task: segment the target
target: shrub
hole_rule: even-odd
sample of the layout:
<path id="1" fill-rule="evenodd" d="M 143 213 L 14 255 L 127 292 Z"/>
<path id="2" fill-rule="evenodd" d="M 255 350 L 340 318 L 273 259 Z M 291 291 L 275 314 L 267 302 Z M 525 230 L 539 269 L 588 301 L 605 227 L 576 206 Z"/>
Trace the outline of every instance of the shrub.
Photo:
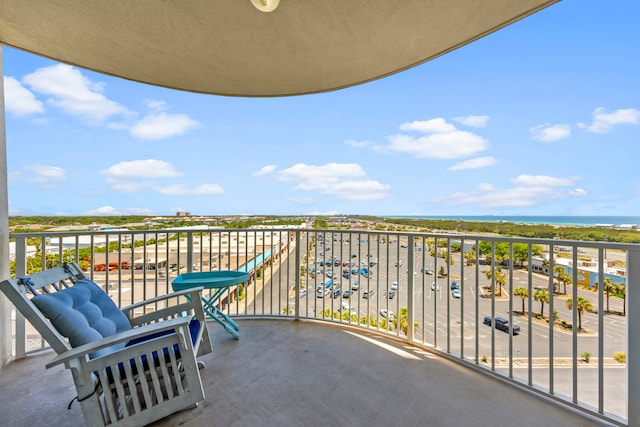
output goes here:
<path id="1" fill-rule="evenodd" d="M 624 352 L 618 351 L 620 352 L 616 352 L 613 357 L 616 361 L 623 364 L 626 363 L 626 353 Z"/>
<path id="2" fill-rule="evenodd" d="M 481 358 L 481 361 L 485 363 L 487 363 L 487 356 L 483 354 Z"/>
<path id="3" fill-rule="evenodd" d="M 581 356 L 585 361 L 587 363 L 589 363 L 591 355 L 591 353 L 587 351 L 587 352 L 582 353 Z"/>

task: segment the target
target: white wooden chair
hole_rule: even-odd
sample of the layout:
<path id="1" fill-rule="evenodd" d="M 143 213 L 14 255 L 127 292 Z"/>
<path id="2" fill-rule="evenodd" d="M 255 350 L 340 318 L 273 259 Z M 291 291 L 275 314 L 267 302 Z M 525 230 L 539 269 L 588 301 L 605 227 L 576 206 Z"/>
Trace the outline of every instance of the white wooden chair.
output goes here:
<path id="1" fill-rule="evenodd" d="M 58 354 L 46 367 L 62 364 L 71 371 L 86 424 L 92 426 L 117 425 L 145 425 L 178 411 L 194 407 L 204 396 L 196 355 L 211 352 L 211 344 L 200 299 L 200 288 L 153 298 L 120 310 L 99 286 L 87 278 L 76 264 L 72 263 L 24 277 L 1 281 L 0 289 Z M 145 306 L 154 308 L 145 311 Z"/>

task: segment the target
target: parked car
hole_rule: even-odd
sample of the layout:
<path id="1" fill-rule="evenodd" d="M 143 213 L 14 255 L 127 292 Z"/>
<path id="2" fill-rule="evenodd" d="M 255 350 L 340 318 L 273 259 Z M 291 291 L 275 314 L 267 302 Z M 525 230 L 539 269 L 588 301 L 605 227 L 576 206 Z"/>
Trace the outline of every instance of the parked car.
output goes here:
<path id="1" fill-rule="evenodd" d="M 355 283 L 354 281 L 351 287 L 351 290 L 356 291 L 360 290 L 359 289 L 359 281 L 355 281 Z"/>
<path id="2" fill-rule="evenodd" d="M 344 272 L 343 275 L 344 278 L 346 279 L 350 279 L 350 273 L 348 272 Z"/>
<path id="3" fill-rule="evenodd" d="M 459 289 L 459 285 L 457 281 L 455 280 L 453 281 L 452 281 L 450 289 L 453 290 Z"/>
<path id="4" fill-rule="evenodd" d="M 424 269 L 423 270 L 424 274 L 429 275 L 433 275 L 433 271 L 427 268 L 426 268 Z"/>
<path id="5" fill-rule="evenodd" d="M 368 298 L 373 296 L 374 294 L 374 290 L 363 291 L 363 298 L 368 299 Z"/>
<path id="6" fill-rule="evenodd" d="M 334 299 L 339 297 L 341 294 L 341 290 L 339 288 L 335 288 L 333 291 L 333 297 Z"/>
<path id="7" fill-rule="evenodd" d="M 503 331 L 508 333 L 512 331 L 513 335 L 518 335 L 520 332 L 520 325 L 510 325 L 508 320 L 504 318 L 500 317 L 495 317 L 495 328 Z M 491 316 L 485 316 L 483 323 L 490 326 L 492 325 L 492 320 Z"/>
<path id="8" fill-rule="evenodd" d="M 399 260 L 395 262 L 395 267 L 398 267 L 403 265 L 403 261 L 401 260 Z"/>
<path id="9" fill-rule="evenodd" d="M 459 289 L 455 289 L 451 291 L 451 294 L 453 298 L 457 298 L 457 299 L 461 298 L 461 293 Z"/>
<path id="10" fill-rule="evenodd" d="M 318 298 L 322 298 L 330 292 L 330 290 L 325 288 L 318 288 L 317 291 L 316 295 Z"/>
<path id="11" fill-rule="evenodd" d="M 389 292 L 388 290 L 387 298 L 389 299 L 393 299 L 395 296 L 395 291 L 391 290 Z"/>
<path id="12" fill-rule="evenodd" d="M 440 291 L 440 288 L 438 283 L 437 285 L 434 281 L 431 286 L 431 290 L 434 291 Z"/>
<path id="13" fill-rule="evenodd" d="M 395 291 L 396 290 L 398 289 L 398 284 L 397 282 L 393 282 L 390 289 Z"/>
<path id="14" fill-rule="evenodd" d="M 345 290 L 342 296 L 344 298 L 350 298 L 351 292 L 351 291 L 347 289 L 348 290 Z"/>
<path id="15" fill-rule="evenodd" d="M 386 309 L 381 309 L 380 312 L 379 312 L 381 316 L 390 320 L 392 320 L 394 316 L 394 315 L 393 311 L 388 311 L 388 313 Z"/>

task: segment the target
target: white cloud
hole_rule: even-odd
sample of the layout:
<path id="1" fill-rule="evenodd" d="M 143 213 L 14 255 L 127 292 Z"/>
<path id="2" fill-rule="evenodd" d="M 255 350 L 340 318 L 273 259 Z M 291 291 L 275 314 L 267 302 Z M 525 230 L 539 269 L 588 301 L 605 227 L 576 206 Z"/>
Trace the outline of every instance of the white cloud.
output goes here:
<path id="1" fill-rule="evenodd" d="M 45 183 L 53 181 L 62 181 L 66 180 L 66 171 L 62 168 L 54 166 L 40 165 L 34 165 L 32 166 L 27 166 L 26 169 L 32 172 L 33 176 L 29 181 L 40 183 Z"/>
<path id="2" fill-rule="evenodd" d="M 103 121 L 114 115 L 128 113 L 127 109 L 118 103 L 107 98 L 103 95 L 104 84 L 92 82 L 77 69 L 71 66 L 63 64 L 58 64 L 49 67 L 41 68 L 25 76 L 22 81 L 34 91 L 49 96 L 48 103 L 61 109 L 70 114 L 83 117 L 92 120 Z"/>
<path id="3" fill-rule="evenodd" d="M 453 159 L 472 156 L 487 149 L 488 144 L 486 140 L 480 136 L 471 132 L 458 130 L 453 124 L 447 123 L 442 117 L 425 121 L 416 121 L 402 124 L 399 129 L 417 131 L 429 134 L 425 136 L 417 136 L 406 134 L 391 135 L 387 137 L 389 145 L 376 147 L 382 151 L 396 151 L 412 154 L 418 158 L 449 159 Z"/>
<path id="4" fill-rule="evenodd" d="M 205 183 L 193 188 L 189 188 L 181 184 L 177 184 L 157 185 L 156 179 L 175 178 L 183 176 L 182 172 L 177 171 L 173 165 L 164 161 L 152 159 L 144 160 L 127 161 L 116 164 L 100 172 L 101 174 L 105 176 L 108 184 L 116 191 L 125 192 L 154 191 L 165 195 L 192 196 L 223 194 L 224 192 L 223 188 L 216 184 Z"/>
<path id="5" fill-rule="evenodd" d="M 267 165 L 263 167 L 260 170 L 253 173 L 253 176 L 260 176 L 267 175 L 272 173 L 276 170 L 277 166 L 275 165 Z"/>
<path id="6" fill-rule="evenodd" d="M 481 168 L 495 165 L 498 161 L 496 159 L 490 156 L 485 157 L 479 157 L 463 161 L 453 165 L 446 170 L 453 171 L 472 169 L 477 169 Z"/>
<path id="7" fill-rule="evenodd" d="M 10 181 L 21 181 L 33 183 L 44 190 L 52 190 L 60 188 L 63 182 L 67 180 L 66 172 L 64 169 L 59 167 L 46 165 L 34 165 L 30 166 L 26 166 L 27 173 L 15 172 L 11 173 L 8 177 Z"/>
<path id="8" fill-rule="evenodd" d="M 107 182 L 114 190 L 122 192 L 138 192 L 147 189 L 152 189 L 155 185 L 154 179 L 163 178 L 171 178 L 183 176 L 181 172 L 175 170 L 174 166 L 167 162 L 153 159 L 143 160 L 127 161 L 116 164 L 99 172 L 106 177 Z"/>
<path id="9" fill-rule="evenodd" d="M 554 142 L 569 137 L 571 133 L 571 126 L 564 124 L 549 125 L 551 124 L 543 124 L 530 129 L 532 135 L 532 139 L 537 140 L 544 142 Z"/>
<path id="10" fill-rule="evenodd" d="M 17 116 L 24 116 L 44 112 L 42 102 L 36 99 L 35 95 L 14 78 L 5 76 L 4 78 L 5 104 L 7 112 L 14 114 Z"/>
<path id="11" fill-rule="evenodd" d="M 131 135 L 141 139 L 152 140 L 156 140 L 168 138 L 183 134 L 200 123 L 183 114 L 173 114 L 159 113 L 149 115 L 134 124 L 130 131 Z"/>
<path id="12" fill-rule="evenodd" d="M 544 176 L 521 175 L 511 180 L 515 187 L 501 189 L 486 183 L 481 184 L 475 189 L 465 192 L 457 192 L 439 201 L 450 206 L 458 206 L 465 205 L 485 209 L 512 207 L 523 207 L 539 205 L 553 199 L 584 196 L 588 193 L 582 188 L 571 189 L 563 188 L 573 185 L 579 178 L 575 177 L 567 178 L 560 178 Z"/>
<path id="13" fill-rule="evenodd" d="M 471 127 L 481 128 L 485 128 L 490 120 L 490 116 L 480 115 L 472 115 L 468 116 L 455 117 L 452 119 L 464 125 Z"/>
<path id="14" fill-rule="evenodd" d="M 437 118 L 424 121 L 416 121 L 404 123 L 400 126 L 400 129 L 410 131 L 408 130 L 419 131 L 425 133 L 450 133 L 456 131 L 456 127 L 452 124 L 448 123 L 442 118 Z"/>
<path id="15" fill-rule="evenodd" d="M 299 163 L 278 173 L 279 178 L 284 181 L 299 181 L 293 188 L 298 191 L 317 192 L 334 196 L 344 200 L 367 201 L 384 199 L 390 195 L 389 186 L 373 180 L 361 179 L 367 175 L 360 165 L 352 163 L 348 164 L 331 163 L 319 166 L 309 165 Z"/>
<path id="16" fill-rule="evenodd" d="M 152 159 L 142 160 L 128 161 L 120 162 L 100 172 L 107 177 L 122 179 L 141 178 L 155 178 L 178 177 L 184 175 L 180 172 L 176 171 L 173 165 L 164 161 Z"/>
<path id="17" fill-rule="evenodd" d="M 146 208 L 131 208 L 117 209 L 111 206 L 104 206 L 95 209 L 86 211 L 84 215 L 93 216 L 104 216 L 127 215 L 151 215 L 155 213 L 151 210 Z"/>
<path id="18" fill-rule="evenodd" d="M 280 171 L 279 175 L 285 180 L 300 180 L 309 183 L 309 185 L 324 185 L 325 182 L 335 183 L 340 179 L 348 177 L 361 177 L 367 175 L 359 164 L 352 163 L 348 164 L 332 163 L 320 166 L 307 165 L 303 163 L 299 163 L 289 168 Z"/>
<path id="19" fill-rule="evenodd" d="M 516 185 L 529 187 L 532 186 L 544 186 L 548 187 L 559 186 L 569 186 L 574 184 L 574 182 L 580 179 L 576 177 L 562 178 L 540 175 L 529 175 L 523 174 L 511 180 L 512 183 Z"/>
<path id="20" fill-rule="evenodd" d="M 640 110 L 632 108 L 624 109 L 619 109 L 611 113 L 606 113 L 605 109 L 601 107 L 594 109 L 593 116 L 593 121 L 590 125 L 583 123 L 578 123 L 579 127 L 587 129 L 589 132 L 598 133 L 606 133 L 612 130 L 614 126 L 622 124 L 629 124 L 636 125 L 640 124 Z"/>
<path id="21" fill-rule="evenodd" d="M 216 184 L 203 184 L 197 187 L 193 188 L 188 188 L 181 184 L 173 184 L 163 187 L 155 187 L 156 191 L 166 195 L 189 196 L 200 196 L 224 194 L 224 189 L 220 186 Z"/>
<path id="22" fill-rule="evenodd" d="M 159 100 L 147 100 L 146 99 L 145 104 L 149 110 L 156 111 L 156 112 L 161 111 L 165 111 L 167 108 L 167 104 L 165 101 Z"/>

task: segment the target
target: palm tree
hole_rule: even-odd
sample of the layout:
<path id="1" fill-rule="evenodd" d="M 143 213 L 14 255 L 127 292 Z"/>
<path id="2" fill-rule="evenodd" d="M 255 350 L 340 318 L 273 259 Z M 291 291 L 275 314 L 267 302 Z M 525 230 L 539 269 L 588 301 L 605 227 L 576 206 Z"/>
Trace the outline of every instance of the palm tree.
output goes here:
<path id="1" fill-rule="evenodd" d="M 393 324 L 397 327 L 399 321 L 399 327 L 402 332 L 407 336 L 408 328 L 408 307 L 401 307 L 399 311 L 399 315 L 393 319 Z M 418 330 L 419 325 L 417 321 L 414 320 L 414 333 Z"/>
<path id="2" fill-rule="evenodd" d="M 544 289 L 537 289 L 533 295 L 534 299 L 535 300 L 540 302 L 541 304 L 541 309 L 540 314 L 543 318 L 544 317 L 543 313 L 544 305 L 545 303 L 549 303 L 550 299 L 550 296 L 548 291 Z"/>
<path id="3" fill-rule="evenodd" d="M 506 276 L 502 271 L 500 267 L 495 268 L 495 282 L 498 286 L 498 296 L 501 296 L 502 292 L 502 287 L 507 284 L 506 283 L 506 279 L 507 280 Z M 488 280 L 492 280 L 491 279 L 493 275 L 491 270 L 487 270 L 485 274 Z"/>
<path id="4" fill-rule="evenodd" d="M 606 311 L 609 312 L 609 300 L 610 292 L 616 292 L 618 288 L 616 284 L 612 279 L 608 277 L 604 279 L 604 285 L 603 289 L 606 294 Z"/>
<path id="5" fill-rule="evenodd" d="M 524 316 L 525 312 L 525 300 L 528 296 L 528 289 L 524 287 L 519 287 L 515 289 L 514 290 L 514 296 L 520 297 L 522 301 L 522 313 Z"/>
<path id="6" fill-rule="evenodd" d="M 545 258 L 542 262 L 542 267 L 544 272 L 548 272 L 547 271 L 550 265 L 550 261 L 549 260 Z"/>
<path id="7" fill-rule="evenodd" d="M 618 283 L 617 292 L 620 295 L 622 295 L 623 303 L 623 316 L 626 316 L 626 284 L 624 283 Z"/>
<path id="8" fill-rule="evenodd" d="M 581 320 L 583 311 L 591 312 L 595 311 L 590 301 L 582 297 L 578 296 L 577 299 L 578 322 L 578 330 L 582 330 Z M 572 310 L 573 299 L 570 296 L 566 301 L 567 309 Z"/>
<path id="9" fill-rule="evenodd" d="M 566 288 L 567 284 L 571 284 L 572 282 L 572 278 L 570 274 L 566 271 L 564 267 L 558 265 L 554 267 L 554 275 L 557 280 L 564 285 L 564 294 L 567 294 Z"/>
<path id="10" fill-rule="evenodd" d="M 465 262 L 467 266 L 469 266 L 474 265 L 476 260 L 475 251 L 469 251 L 464 254 Z"/>

